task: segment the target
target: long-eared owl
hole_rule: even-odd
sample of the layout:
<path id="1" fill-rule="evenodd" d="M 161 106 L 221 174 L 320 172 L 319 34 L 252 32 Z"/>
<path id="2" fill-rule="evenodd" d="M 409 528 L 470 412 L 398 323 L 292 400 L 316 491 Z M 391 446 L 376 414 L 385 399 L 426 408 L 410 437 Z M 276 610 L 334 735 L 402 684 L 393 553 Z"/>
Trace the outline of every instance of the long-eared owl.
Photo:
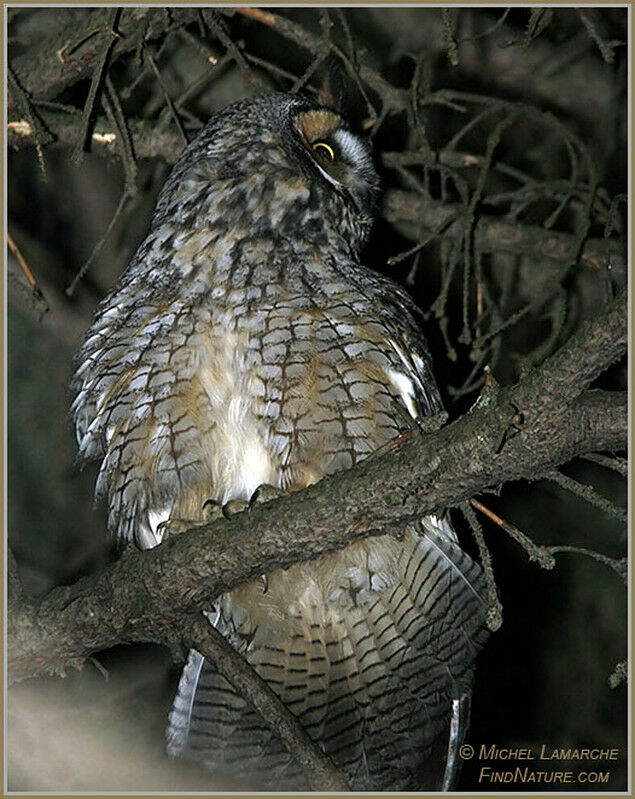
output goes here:
<path id="1" fill-rule="evenodd" d="M 250 498 L 262 483 L 293 492 L 358 462 L 441 407 L 428 352 L 408 295 L 396 283 L 362 266 L 359 255 L 371 227 L 379 184 L 368 144 L 349 129 L 339 114 L 297 95 L 270 94 L 235 103 L 213 117 L 181 155 L 160 194 L 149 233 L 111 293 L 101 303 L 78 356 L 73 411 L 81 457 L 102 460 L 95 493 L 107 499 L 111 532 L 146 549 L 159 544 L 171 520 L 205 521 L 210 504 Z M 389 534 L 355 543 L 339 552 L 269 573 L 267 581 L 242 584 L 216 600 L 207 617 L 271 686 L 357 790 L 435 790 L 452 788 L 467 722 L 475 656 L 485 637 L 482 571 L 461 549 L 447 518 L 428 515 L 399 539 Z M 307 788 L 300 768 L 260 716 L 205 659 L 193 650 L 183 672 L 168 724 L 168 751 L 259 788 L 298 791 Z"/>

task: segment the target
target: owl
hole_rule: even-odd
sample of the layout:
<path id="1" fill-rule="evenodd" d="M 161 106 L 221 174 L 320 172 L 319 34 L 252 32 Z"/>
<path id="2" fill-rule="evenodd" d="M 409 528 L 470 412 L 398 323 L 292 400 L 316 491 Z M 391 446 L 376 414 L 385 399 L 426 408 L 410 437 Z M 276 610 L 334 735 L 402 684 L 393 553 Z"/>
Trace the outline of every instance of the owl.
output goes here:
<path id="1" fill-rule="evenodd" d="M 72 408 L 81 458 L 101 460 L 95 494 L 107 500 L 109 530 L 144 549 L 159 545 L 173 520 L 204 522 L 211 506 L 250 499 L 262 484 L 293 492 L 359 462 L 442 407 L 426 342 L 415 320 L 416 307 L 399 285 L 363 266 L 360 255 L 371 228 L 379 186 L 369 147 L 335 111 L 300 96 L 276 92 L 234 103 L 213 117 L 179 158 L 159 196 L 149 232 L 113 291 L 101 302 L 77 358 Z M 460 547 L 447 517 L 426 515 L 399 540 L 390 534 L 353 543 L 340 551 L 269 573 L 266 580 L 243 583 L 217 599 L 206 616 L 282 699 L 316 743 L 347 776 L 352 790 L 445 790 L 456 783 L 458 749 L 466 732 L 475 657 L 486 635 L 482 571 Z M 208 660 L 192 650 L 183 671 L 167 729 L 167 752 L 262 790 L 306 790 L 302 770 L 265 722 Z"/>

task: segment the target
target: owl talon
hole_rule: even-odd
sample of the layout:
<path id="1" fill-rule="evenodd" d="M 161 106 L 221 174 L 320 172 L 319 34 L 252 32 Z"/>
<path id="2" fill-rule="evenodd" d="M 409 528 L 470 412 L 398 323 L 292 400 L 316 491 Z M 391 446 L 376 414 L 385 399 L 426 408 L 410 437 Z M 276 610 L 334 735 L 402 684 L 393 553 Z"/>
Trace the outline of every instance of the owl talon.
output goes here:
<path id="1" fill-rule="evenodd" d="M 222 513 L 226 519 L 230 519 L 233 516 L 249 509 L 250 505 L 249 501 L 242 499 L 234 499 L 229 501 L 222 506 Z"/>
<path id="2" fill-rule="evenodd" d="M 218 501 L 211 499 L 207 499 L 202 506 L 203 511 L 207 514 L 206 518 L 208 522 L 214 521 L 225 516 L 222 505 Z"/>
<path id="3" fill-rule="evenodd" d="M 252 510 L 255 505 L 266 503 L 272 500 L 277 499 L 284 495 L 286 492 L 274 485 L 264 483 L 259 486 L 256 489 L 249 499 L 249 510 Z"/>
<path id="4" fill-rule="evenodd" d="M 158 524 L 156 530 L 157 537 L 160 537 L 160 541 L 163 542 L 173 535 L 178 535 L 195 526 L 201 523 L 191 520 L 171 518 L 164 521 Z"/>
<path id="5" fill-rule="evenodd" d="M 222 517 L 229 519 L 235 515 L 247 510 L 251 510 L 256 503 L 262 501 L 260 497 L 260 487 L 254 493 L 249 500 L 235 498 L 222 505 L 218 501 L 211 499 L 206 500 L 203 504 L 203 509 L 207 514 L 208 521 L 216 520 Z M 271 486 L 266 486 L 267 489 L 278 490 Z M 273 497 L 268 495 L 264 502 Z"/>

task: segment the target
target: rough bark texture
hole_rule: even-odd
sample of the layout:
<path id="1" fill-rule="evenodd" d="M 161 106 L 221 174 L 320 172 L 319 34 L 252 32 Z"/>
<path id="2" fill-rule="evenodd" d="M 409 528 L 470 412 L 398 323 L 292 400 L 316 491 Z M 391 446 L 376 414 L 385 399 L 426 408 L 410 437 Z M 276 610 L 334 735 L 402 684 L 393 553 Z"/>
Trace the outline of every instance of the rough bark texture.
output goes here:
<path id="1" fill-rule="evenodd" d="M 574 236 L 537 227 L 515 223 L 482 215 L 475 226 L 474 245 L 476 251 L 505 252 L 527 256 L 539 262 L 541 266 L 554 268 L 578 253 Z M 416 241 L 438 230 L 444 238 L 456 239 L 461 235 L 463 227 L 462 208 L 448 203 L 433 202 L 412 192 L 392 190 L 385 195 L 382 209 L 384 217 L 409 239 Z M 577 261 L 581 267 L 592 271 L 601 277 L 626 276 L 626 242 L 617 243 L 606 239 L 591 239 L 586 241 Z"/>
<path id="2" fill-rule="evenodd" d="M 92 21 L 94 26 L 84 36 L 75 24 L 71 24 L 58 33 L 55 41 L 45 39 L 39 48 L 15 59 L 12 64 L 15 75 L 23 90 L 43 98 L 53 97 L 81 80 L 91 76 L 103 44 L 102 34 L 108 31 L 109 10 L 105 8 L 97 11 Z M 139 41 L 150 41 L 164 33 L 170 24 L 170 17 L 166 10 L 143 8 L 128 8 L 123 10 L 115 33 L 116 41 L 113 50 L 114 60 L 137 47 Z M 73 55 L 74 50 L 81 45 L 81 55 Z"/>

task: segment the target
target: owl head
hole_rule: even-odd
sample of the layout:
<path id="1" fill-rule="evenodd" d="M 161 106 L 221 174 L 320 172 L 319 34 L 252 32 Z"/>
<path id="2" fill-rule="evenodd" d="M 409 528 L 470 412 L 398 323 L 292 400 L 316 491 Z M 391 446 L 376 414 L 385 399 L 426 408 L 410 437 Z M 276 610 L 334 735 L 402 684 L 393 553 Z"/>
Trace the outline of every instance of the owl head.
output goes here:
<path id="1" fill-rule="evenodd" d="M 160 195 L 153 221 L 155 225 L 169 219 L 177 219 L 190 227 L 206 223 L 237 227 L 248 225 L 251 236 L 259 231 L 283 237 L 298 236 L 321 243 L 339 236 L 356 249 L 363 243 L 371 226 L 379 183 L 368 143 L 350 129 L 340 114 L 307 98 L 283 93 L 272 93 L 236 102 L 212 117 L 179 158 Z"/>

